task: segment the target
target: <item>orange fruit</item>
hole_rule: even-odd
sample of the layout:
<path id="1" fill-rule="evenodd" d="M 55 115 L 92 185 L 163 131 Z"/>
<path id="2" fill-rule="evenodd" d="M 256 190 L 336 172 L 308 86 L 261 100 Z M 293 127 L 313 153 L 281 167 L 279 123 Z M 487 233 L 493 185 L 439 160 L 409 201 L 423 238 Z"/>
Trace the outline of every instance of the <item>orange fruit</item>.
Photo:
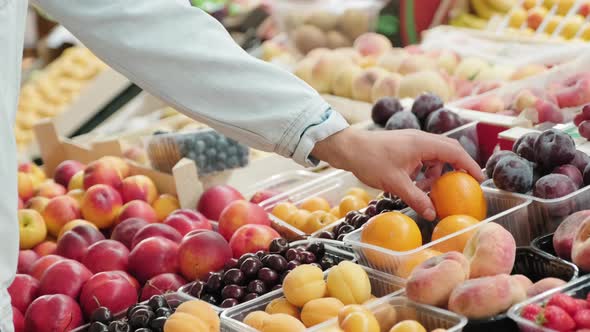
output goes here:
<path id="1" fill-rule="evenodd" d="M 400 277 L 407 279 L 410 275 L 416 266 L 421 264 L 428 259 L 437 256 L 442 255 L 442 252 L 432 249 L 424 249 L 414 254 L 408 255 L 400 259 L 400 263 L 398 268 L 395 274 Z"/>
<path id="2" fill-rule="evenodd" d="M 311 214 L 309 211 L 305 210 L 298 210 L 298 211 L 294 213 L 286 220 L 285 221 L 294 227 L 300 230 L 304 229 L 307 222 L 308 218 Z"/>
<path id="3" fill-rule="evenodd" d="M 478 220 L 468 215 L 453 215 L 445 218 L 439 222 L 433 230 L 432 241 L 435 241 L 448 235 L 455 233 L 478 223 Z M 462 252 L 467 242 L 475 232 L 475 230 L 471 230 L 455 236 L 440 243 L 433 245 L 433 249 L 443 252 L 455 251 Z"/>
<path id="4" fill-rule="evenodd" d="M 361 232 L 361 242 L 377 246 L 394 251 L 402 252 L 416 249 L 422 245 L 422 238 L 420 230 L 414 220 L 407 216 L 396 211 L 381 214 L 374 217 L 369 220 Z M 395 259 L 378 251 L 371 249 L 365 249 L 364 253 L 368 260 L 373 264 L 381 268 L 394 269 L 398 262 L 394 262 Z"/>
<path id="5" fill-rule="evenodd" d="M 322 211 L 317 211 L 310 214 L 305 223 L 305 226 L 301 229 L 308 234 L 310 234 L 337 221 L 339 219 L 328 212 Z"/>
<path id="6" fill-rule="evenodd" d="M 367 204 L 372 200 L 372 198 L 369 194 L 368 192 L 361 188 L 355 187 L 353 187 L 348 190 L 345 195 L 348 196 L 348 195 L 355 196 L 361 199 Z"/>
<path id="7" fill-rule="evenodd" d="M 338 206 L 333 207 L 330 211 L 330 215 L 331 214 L 336 217 L 338 218 L 342 218 L 340 212 L 340 207 Z"/>
<path id="8" fill-rule="evenodd" d="M 348 212 L 353 211 L 361 210 L 363 208 L 367 206 L 367 203 L 357 196 L 348 195 L 348 196 L 343 197 L 339 205 L 339 210 L 341 214 L 342 215 L 346 215 Z"/>
<path id="9" fill-rule="evenodd" d="M 291 216 L 292 215 L 298 211 L 298 208 L 293 204 L 289 202 L 282 202 L 275 205 L 275 206 L 272 211 L 271 214 L 280 219 L 284 221 L 288 221 Z"/>
<path id="10" fill-rule="evenodd" d="M 324 211 L 329 212 L 331 208 L 329 202 L 325 199 L 321 197 L 313 197 L 306 200 L 302 203 L 301 202 L 300 208 L 306 210 L 310 212 L 320 211 Z"/>
<path id="11" fill-rule="evenodd" d="M 398 323 L 394 326 L 391 328 L 389 332 L 427 332 L 425 328 L 418 322 L 414 320 L 405 320 Z"/>
<path id="12" fill-rule="evenodd" d="M 468 215 L 480 221 L 486 218 L 487 212 L 487 204 L 482 190 L 479 183 L 467 173 L 457 171 L 453 171 L 443 175 L 434 182 L 431 189 L 430 196 L 440 220 L 452 215 Z"/>

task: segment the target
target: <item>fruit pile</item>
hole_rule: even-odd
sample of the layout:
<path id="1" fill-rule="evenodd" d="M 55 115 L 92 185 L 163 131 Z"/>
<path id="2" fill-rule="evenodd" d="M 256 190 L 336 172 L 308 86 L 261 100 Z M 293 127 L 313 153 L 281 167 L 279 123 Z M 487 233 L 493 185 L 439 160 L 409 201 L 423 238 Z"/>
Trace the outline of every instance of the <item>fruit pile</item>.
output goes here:
<path id="1" fill-rule="evenodd" d="M 590 329 L 590 296 L 586 299 L 582 299 L 562 293 L 554 294 L 546 303 L 541 305 L 537 304 L 530 304 L 524 307 L 520 313 L 521 317 L 533 322 L 539 326 L 558 331 L 578 331 L 582 332 Z"/>
<path id="2" fill-rule="evenodd" d="M 576 115 L 573 120 L 574 124 L 578 127 L 578 131 L 580 135 L 588 140 L 590 140 L 590 104 L 586 104 L 582 109 L 582 112 Z"/>
<path id="3" fill-rule="evenodd" d="M 335 226 L 330 230 L 324 230 L 318 234 L 318 238 L 331 239 L 341 241 L 349 233 L 360 228 L 372 217 L 379 214 L 394 211 L 398 211 L 407 208 L 407 205 L 400 199 L 384 192 L 383 197 L 379 197 L 375 200 L 370 201 L 368 206 L 364 211 L 358 210 L 351 211 L 346 214 L 343 221 Z"/>
<path id="4" fill-rule="evenodd" d="M 574 263 L 583 271 L 590 271 L 590 262 L 588 258 L 589 243 L 590 215 L 590 210 L 584 210 L 573 213 L 562 221 L 556 230 L 553 236 L 553 247 L 557 255 L 561 258 Z"/>
<path id="5" fill-rule="evenodd" d="M 357 211 L 367 207 L 371 199 L 371 195 L 365 190 L 361 188 L 350 188 L 340 200 L 338 205 L 331 207 L 330 203 L 325 198 L 317 196 L 306 199 L 298 206 L 288 201 L 281 202 L 275 205 L 271 210 L 271 214 L 299 230 L 307 234 L 311 234 L 335 222 L 352 211 Z"/>
<path id="6" fill-rule="evenodd" d="M 295 248 L 290 247 L 289 243 L 283 239 L 275 239 L 270 243 L 269 252 L 259 251 L 255 253 L 248 253 L 243 255 L 238 259 L 233 258 L 227 262 L 222 271 L 209 273 L 207 277 L 202 280 L 198 280 L 183 287 L 182 291 L 202 300 L 223 308 L 232 307 L 240 303 L 247 302 L 276 289 L 280 289 L 284 279 L 291 271 L 302 264 L 310 264 L 318 267 L 324 271 L 335 265 L 337 258 L 327 254 L 323 243 L 317 242 Z"/>
<path id="7" fill-rule="evenodd" d="M 103 63 L 87 49 L 82 47 L 73 47 L 65 50 L 62 55 L 37 74 L 30 81 L 25 83 L 21 89 L 16 119 L 15 136 L 19 150 L 25 150 L 33 140 L 33 134 L 32 129 L 36 122 L 44 118 L 51 118 L 61 113 L 77 97 L 84 86 L 104 70 L 107 66 Z"/>
<path id="8" fill-rule="evenodd" d="M 467 123 L 467 122 L 459 117 L 456 113 L 444 108 L 444 103 L 438 96 L 430 93 L 425 93 L 418 96 L 412 104 L 411 110 L 405 110 L 397 98 L 387 97 L 381 98 L 374 104 L 371 115 L 372 119 L 375 124 L 388 130 L 405 129 L 414 129 L 423 130 L 430 133 L 441 134 L 452 130 Z"/>
<path id="9" fill-rule="evenodd" d="M 590 180 L 590 169 L 588 165 L 590 158 L 583 152 L 576 150 L 573 139 L 565 133 L 555 129 L 550 129 L 540 133 L 530 133 L 523 136 L 516 141 L 511 151 L 498 151 L 491 156 L 486 165 L 486 174 L 497 188 L 517 193 L 530 194 L 543 199 L 552 199 L 562 197 L 574 192 L 588 184 Z"/>

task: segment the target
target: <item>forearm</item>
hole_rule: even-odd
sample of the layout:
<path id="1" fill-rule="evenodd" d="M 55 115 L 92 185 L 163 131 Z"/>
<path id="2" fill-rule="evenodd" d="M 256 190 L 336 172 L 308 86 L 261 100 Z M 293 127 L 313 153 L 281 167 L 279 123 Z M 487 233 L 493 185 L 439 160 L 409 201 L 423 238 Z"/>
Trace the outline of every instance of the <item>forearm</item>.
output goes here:
<path id="1" fill-rule="evenodd" d="M 106 2 L 85 0 L 75 1 L 53 0 L 33 0 L 64 25 L 108 64 L 149 92 L 161 98 L 183 113 L 208 124 L 227 135 L 259 149 L 276 152 L 303 163 L 316 141 L 344 128 L 346 124 L 339 115 L 333 114 L 327 122 L 323 118 L 329 107 L 315 91 L 302 81 L 290 74 L 250 56 L 239 47 L 220 24 L 202 11 L 188 6 L 188 1 L 172 0 L 152 0 L 143 2 L 120 0 Z"/>

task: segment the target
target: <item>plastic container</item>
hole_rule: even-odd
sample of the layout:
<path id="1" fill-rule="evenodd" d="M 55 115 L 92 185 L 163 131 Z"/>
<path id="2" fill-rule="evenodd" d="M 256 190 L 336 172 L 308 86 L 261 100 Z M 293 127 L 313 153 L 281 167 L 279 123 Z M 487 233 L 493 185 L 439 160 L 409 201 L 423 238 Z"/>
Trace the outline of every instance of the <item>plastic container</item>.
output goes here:
<path id="1" fill-rule="evenodd" d="M 321 176 L 320 174 L 302 170 L 298 170 L 294 171 L 289 171 L 272 176 L 249 187 L 246 189 L 244 197 L 249 200 L 255 193 L 262 191 L 271 191 L 280 194 L 289 192 L 308 183 L 308 182 Z M 258 203 L 263 204 L 264 202 Z"/>
<path id="2" fill-rule="evenodd" d="M 279 26 L 280 31 L 286 33 L 291 42 L 296 49 L 304 54 L 311 49 L 317 47 L 350 47 L 359 35 L 376 29 L 379 12 L 387 2 L 382 0 L 278 0 L 273 3 L 272 15 Z M 335 37 L 341 41 L 334 45 Z"/>
<path id="3" fill-rule="evenodd" d="M 274 229 L 278 231 L 281 235 L 289 240 L 297 240 L 305 238 L 309 235 L 284 221 L 276 217 L 271 214 L 272 209 L 280 202 L 289 201 L 294 204 L 298 205 L 310 198 L 319 196 L 327 200 L 331 206 L 338 205 L 347 190 L 353 187 L 359 187 L 365 189 L 374 198 L 381 192 L 373 188 L 366 186 L 351 173 L 339 170 L 308 182 L 307 184 L 289 192 L 274 197 L 262 203 L 261 206 L 269 213 Z"/>
<path id="4" fill-rule="evenodd" d="M 346 250 L 343 250 L 342 246 L 339 242 L 321 239 L 310 239 L 306 240 L 295 241 L 289 245 L 295 248 L 301 246 L 305 246 L 311 243 L 315 243 L 320 242 L 324 243 L 326 253 L 324 254 L 333 258 L 336 263 L 346 260 L 355 261 L 354 255 L 350 252 Z M 181 287 L 177 292 L 180 293 L 184 296 L 190 299 L 196 299 L 194 296 L 190 295 L 189 291 L 190 283 Z M 211 305 L 215 310 L 216 312 L 221 313 L 229 308 L 222 308 L 215 305 Z M 258 299 L 265 297 L 265 296 L 281 292 L 280 288 L 279 290 L 271 291 Z M 251 303 L 259 299 L 249 301 L 244 302 L 239 305 L 240 306 Z"/>
<path id="5" fill-rule="evenodd" d="M 533 283 L 545 278 L 551 277 L 569 281 L 574 280 L 579 274 L 578 268 L 574 265 L 561 259 L 552 256 L 538 251 L 530 247 L 519 247 L 516 251 L 516 255 L 515 264 L 511 274 L 522 274 L 529 278 Z M 509 318 L 507 314 L 502 314 L 488 319 L 476 320 L 470 320 L 463 331 L 484 332 L 504 331 L 507 332 L 519 332 L 516 324 Z"/>
<path id="6" fill-rule="evenodd" d="M 566 217 L 575 212 L 587 209 L 590 209 L 590 186 L 587 186 L 561 198 L 551 199 L 541 199 L 534 196 L 507 192 L 493 187 L 491 180 L 488 180 L 481 185 L 485 193 L 492 193 L 501 194 L 512 197 L 531 200 L 532 202 L 528 207 L 528 222 L 530 226 L 530 235 L 532 239 L 555 231 L 559 225 Z"/>
<path id="7" fill-rule="evenodd" d="M 468 321 L 464 316 L 458 315 L 449 311 L 435 307 L 414 302 L 402 296 L 396 294 L 392 294 L 368 303 L 365 307 L 374 313 L 382 328 L 382 331 L 388 331 L 397 323 L 404 320 L 416 320 L 428 331 L 433 331 L 434 329 L 441 328 L 448 332 L 454 332 L 461 331 Z M 328 321 L 307 330 L 310 331 L 320 332 L 329 327 L 336 326 L 338 319 L 333 319 Z M 390 315 L 383 315 L 387 312 L 386 310 L 391 308 L 396 311 L 395 320 L 392 320 Z"/>
<path id="8" fill-rule="evenodd" d="M 415 211 L 408 209 L 404 213 L 416 221 L 422 233 L 423 245 L 413 250 L 402 252 L 393 251 L 377 246 L 361 242 L 361 235 L 362 229 L 356 230 L 348 234 L 344 239 L 345 243 L 351 245 L 356 256 L 361 264 L 399 277 L 406 278 L 412 270 L 407 267 L 415 266 L 416 260 L 420 261 L 423 256 L 436 244 L 451 240 L 456 236 L 476 229 L 487 222 L 495 222 L 506 228 L 514 237 L 518 246 L 531 244 L 530 226 L 527 220 L 527 207 L 531 200 L 498 193 L 485 193 L 487 204 L 488 215 L 486 219 L 477 224 L 432 242 L 430 242 L 431 236 L 436 223 L 425 220 L 419 217 Z"/>
<path id="9" fill-rule="evenodd" d="M 552 256 L 557 257 L 558 257 L 555 251 L 553 244 L 553 239 L 554 233 L 549 234 L 538 237 L 531 242 L 531 246 L 535 249 L 539 250 Z"/>
<path id="10" fill-rule="evenodd" d="M 183 294 L 177 293 L 167 293 L 163 295 L 171 306 L 176 307 L 182 303 L 193 299 Z M 86 332 L 90 326 L 90 324 L 86 324 L 71 331 L 72 332 Z M 115 316 L 116 319 L 120 319 L 126 316 L 126 310 L 118 313 Z M 145 301 L 140 304 L 147 304 L 147 301 Z M 214 309 L 216 308 L 212 306 Z"/>
<path id="11" fill-rule="evenodd" d="M 183 158 L 187 158 L 192 160 L 196 163 L 200 176 L 206 175 L 227 170 L 246 166 L 249 161 L 249 149 L 245 146 L 209 128 L 187 133 L 172 133 L 153 135 L 146 139 L 144 143 L 151 164 L 153 168 L 163 172 L 171 172 L 173 167 Z"/>
<path id="12" fill-rule="evenodd" d="M 264 311 L 268 303 L 277 298 L 280 298 L 284 296 L 283 290 L 281 289 L 265 295 L 254 300 L 234 307 L 223 312 L 221 316 L 222 322 L 221 332 L 255 332 L 256 330 L 243 323 L 243 319 L 251 312 L 259 310 Z M 365 267 L 363 267 L 367 273 L 371 282 L 372 294 L 379 298 L 390 294 L 400 294 L 404 283 L 399 279 L 378 271 Z M 323 272 L 326 277 L 328 272 Z"/>
<path id="13" fill-rule="evenodd" d="M 521 317 L 521 313 L 524 307 L 530 304 L 537 304 L 542 305 L 548 301 L 554 294 L 564 293 L 577 298 L 586 299 L 587 294 L 590 293 L 590 275 L 588 275 L 574 280 L 565 285 L 543 293 L 516 305 L 511 308 L 508 313 L 509 317 L 516 322 L 521 331 L 534 332 L 555 332 L 555 330 L 538 326 L 533 322 L 525 319 Z"/>

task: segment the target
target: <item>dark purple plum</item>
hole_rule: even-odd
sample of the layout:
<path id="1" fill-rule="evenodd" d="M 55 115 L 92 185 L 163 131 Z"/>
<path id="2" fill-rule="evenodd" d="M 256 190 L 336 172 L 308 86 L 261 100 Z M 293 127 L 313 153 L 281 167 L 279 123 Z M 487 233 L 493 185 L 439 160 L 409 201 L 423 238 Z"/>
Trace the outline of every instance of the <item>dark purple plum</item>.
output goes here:
<path id="1" fill-rule="evenodd" d="M 410 129 L 416 129 L 420 130 L 421 128 L 418 120 L 413 113 L 406 111 L 402 111 L 404 112 L 399 112 L 393 115 L 387 122 L 385 126 L 386 131 L 387 130 Z"/>
<path id="2" fill-rule="evenodd" d="M 540 134 L 534 145 L 534 152 L 536 161 L 544 170 L 549 171 L 561 165 L 570 163 L 574 159 L 576 150 L 573 139 L 567 134 L 561 131 L 554 129 L 549 129 Z"/>
<path id="3" fill-rule="evenodd" d="M 507 150 L 501 150 L 494 152 L 490 158 L 488 160 L 485 167 L 486 174 L 489 179 L 491 179 L 493 174 L 494 169 L 497 163 L 502 159 L 507 156 L 516 156 L 514 152 Z"/>
<path id="4" fill-rule="evenodd" d="M 229 285 L 233 284 L 238 285 L 243 285 L 245 282 L 245 274 L 239 269 L 234 268 L 234 269 L 227 270 L 223 275 L 223 276 L 222 280 L 225 285 Z"/>
<path id="5" fill-rule="evenodd" d="M 426 118 L 424 130 L 430 133 L 441 134 L 452 130 L 462 125 L 463 123 L 462 119 L 455 113 L 447 109 L 443 108 L 432 113 Z"/>
<path id="6" fill-rule="evenodd" d="M 533 170 L 529 161 L 523 158 L 516 156 L 506 156 L 499 161 L 494 168 L 493 176 L 492 176 L 494 184 L 497 188 L 511 192 L 524 193 L 529 192 L 533 184 Z"/>
<path id="7" fill-rule="evenodd" d="M 222 289 L 221 294 L 222 299 L 233 298 L 240 300 L 245 294 L 244 288 L 237 285 L 235 285 L 231 284 L 226 286 Z"/>
<path id="8" fill-rule="evenodd" d="M 578 130 L 580 135 L 588 140 L 590 140 L 590 120 L 584 120 L 586 121 L 582 121 L 578 127 Z"/>
<path id="9" fill-rule="evenodd" d="M 385 97 L 378 100 L 373 106 L 371 114 L 372 119 L 374 123 L 382 127 L 384 127 L 389 119 L 396 113 L 404 110 L 400 102 L 397 98 L 389 97 Z"/>
<path id="10" fill-rule="evenodd" d="M 534 132 L 532 133 L 528 133 L 522 136 L 514 143 L 513 148 L 513 152 L 522 157 L 530 161 L 536 162 L 535 155 L 534 145 L 536 141 L 540 134 L 541 133 Z"/>
<path id="11" fill-rule="evenodd" d="M 239 302 L 237 299 L 233 298 L 227 298 L 223 300 L 223 301 L 220 305 L 221 308 L 230 308 L 239 304 Z"/>
<path id="12" fill-rule="evenodd" d="M 585 169 L 583 173 L 583 177 L 584 185 L 590 185 L 590 163 Z"/>
<path id="13" fill-rule="evenodd" d="M 479 148 L 475 142 L 470 138 L 467 136 L 461 136 L 458 140 L 461 145 L 465 151 L 469 154 L 471 158 L 475 160 L 479 160 Z"/>
<path id="14" fill-rule="evenodd" d="M 572 180 L 568 176 L 561 174 L 550 174 L 540 178 L 536 183 L 534 187 L 533 194 L 536 197 L 544 199 L 550 199 L 559 198 L 567 195 L 577 190 L 576 186 Z"/>
<path id="15" fill-rule="evenodd" d="M 434 94 L 430 93 L 424 93 L 419 96 L 415 99 L 411 110 L 422 124 L 427 118 L 431 113 L 436 111 L 444 107 L 444 103 L 440 97 Z"/>
<path id="16" fill-rule="evenodd" d="M 568 176 L 573 182 L 576 186 L 577 190 L 583 186 L 583 178 L 582 174 L 575 165 L 567 164 L 566 165 L 562 165 L 554 169 L 552 173 L 556 174 L 560 174 Z"/>
<path id="17" fill-rule="evenodd" d="M 576 150 L 574 159 L 569 163 L 577 167 L 579 171 L 583 174 L 585 169 L 588 164 L 590 164 L 590 157 L 585 153 L 579 150 Z"/>
<path id="18" fill-rule="evenodd" d="M 249 293 L 256 293 L 260 295 L 261 295 L 267 292 L 267 288 L 265 284 L 262 280 L 255 279 L 250 282 L 245 290 Z"/>

